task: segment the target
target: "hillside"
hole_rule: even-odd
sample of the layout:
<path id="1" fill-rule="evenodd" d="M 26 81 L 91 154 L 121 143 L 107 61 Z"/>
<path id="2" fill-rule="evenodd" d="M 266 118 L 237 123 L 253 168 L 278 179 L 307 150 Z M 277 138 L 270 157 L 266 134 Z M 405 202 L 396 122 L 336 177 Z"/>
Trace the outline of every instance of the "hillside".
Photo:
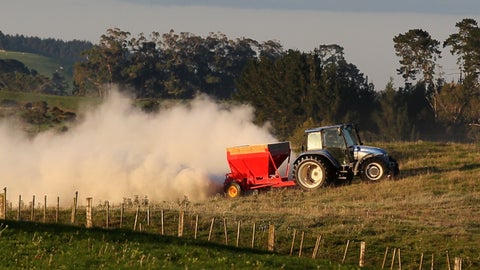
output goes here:
<path id="1" fill-rule="evenodd" d="M 334 270 L 342 260 L 346 242 L 350 242 L 350 252 L 346 263 L 357 264 L 359 241 L 365 241 L 367 248 L 366 252 L 367 266 L 377 270 L 382 263 L 386 249 L 388 254 L 388 262 L 392 261 L 392 249 L 401 250 L 402 265 L 407 269 L 417 269 L 422 255 L 424 267 L 434 261 L 435 269 L 447 269 L 447 259 L 452 264 L 455 257 L 463 258 L 463 269 L 480 269 L 478 253 L 480 246 L 480 191 L 478 183 L 480 172 L 480 144 L 443 143 L 418 141 L 418 142 L 385 143 L 365 142 L 368 144 L 383 147 L 399 161 L 401 173 L 396 179 L 369 184 L 361 182 L 357 179 L 350 185 L 329 187 L 309 192 L 295 188 L 275 189 L 244 196 L 236 200 L 229 200 L 219 194 L 204 201 L 193 202 L 186 198 L 176 201 L 151 202 L 152 213 L 156 218 L 152 226 L 143 228 L 146 232 L 156 234 L 160 232 L 158 219 L 162 210 L 169 211 L 167 232 L 171 237 L 177 229 L 178 210 L 185 211 L 189 235 L 184 238 L 191 238 L 196 215 L 200 215 L 201 241 L 206 239 L 210 222 L 214 217 L 217 221 L 228 220 L 230 231 L 240 220 L 247 236 L 255 223 L 263 236 L 270 224 L 276 227 L 276 252 L 282 256 L 290 252 L 293 230 L 305 233 L 305 253 L 311 254 L 317 236 L 322 236 L 318 259 L 332 261 Z M 26 232 L 28 225 L 8 223 L 11 227 L 0 234 L 0 244 L 8 232 L 14 241 L 8 244 L 9 249 L 5 254 L 23 262 L 32 262 L 38 251 L 42 259 L 40 266 L 47 264 L 49 255 L 56 259 L 57 254 L 71 254 L 75 248 L 87 248 L 89 243 L 95 243 L 79 264 L 95 261 L 106 264 L 105 257 L 94 254 L 108 254 L 102 250 L 112 249 L 108 256 L 119 254 L 123 246 L 103 238 L 106 233 L 91 235 L 82 230 L 78 241 L 73 241 L 69 250 L 62 249 L 67 238 L 75 238 L 71 229 L 57 241 L 37 248 L 35 239 L 40 235 L 44 239 L 55 238 L 59 228 L 44 226 L 38 229 L 38 233 Z M 186 254 L 198 254 L 192 257 L 215 261 L 219 259 L 219 253 L 210 253 L 209 247 L 188 240 L 177 245 L 194 248 L 185 253 L 174 251 L 154 255 L 153 247 L 163 241 L 170 242 L 171 238 L 151 238 L 157 240 L 139 240 L 145 236 L 125 234 L 129 242 L 123 242 L 128 252 L 136 248 L 135 263 L 140 263 L 141 254 L 170 262 L 174 255 L 176 262 Z M 66 111 L 76 111 L 80 104 L 96 103 L 96 99 L 77 99 L 73 97 L 60 97 L 0 92 L 0 100 L 9 99 L 18 102 L 46 101 L 49 107 L 59 107 Z M 267 261 L 257 268 L 279 268 L 278 264 L 272 264 L 269 255 L 258 255 L 264 251 L 250 250 L 245 253 L 260 263 Z M 104 224 L 105 208 L 99 206 L 93 209 L 97 219 L 94 224 Z M 245 262 L 245 256 L 235 257 L 239 250 L 224 251 L 226 260 L 220 263 L 231 263 L 232 257 Z M 112 228 L 118 227 L 119 209 L 112 206 Z M 134 218 L 135 209 L 128 209 L 129 229 Z M 16 201 L 7 215 L 11 218 L 16 216 Z M 223 244 L 223 235 L 220 230 L 214 243 Z M 13 247 L 23 243 L 26 247 L 17 252 Z M 302 261 L 307 268 L 318 262 Z M 191 261 L 182 261 L 182 266 L 194 266 Z M 240 247 L 248 247 L 248 236 Z M 299 234 L 297 234 L 296 250 L 298 251 Z M 124 237 L 123 232 L 117 235 L 111 237 Z M 28 217 L 28 208 L 23 215 Z M 68 217 L 68 208 L 63 214 Z M 85 217 L 85 212 L 80 212 L 81 217 Z M 204 267 L 211 265 L 208 260 Z M 143 213 L 142 222 L 146 225 Z"/>
<path id="2" fill-rule="evenodd" d="M 331 248 L 329 258 L 338 260 L 346 241 L 366 241 L 371 265 L 381 265 L 386 247 L 401 249 L 404 265 L 408 269 L 418 268 L 421 253 L 430 260 L 433 253 L 437 266 L 441 265 L 440 269 L 445 269 L 447 251 L 452 261 L 455 255 L 463 258 L 463 269 L 478 269 L 480 265 L 478 254 L 480 246 L 480 190 L 478 190 L 480 145 L 445 143 L 418 142 L 380 145 L 390 151 L 400 162 L 401 175 L 398 179 L 371 184 L 362 183 L 357 180 L 352 185 L 327 188 L 312 192 L 306 192 L 296 189 L 273 190 L 235 200 L 215 200 L 192 207 L 199 212 L 214 212 L 249 220 L 267 220 L 284 230 L 295 228 L 306 231 L 310 235 L 324 235 L 325 246 Z"/>
<path id="3" fill-rule="evenodd" d="M 69 229 L 65 231 L 55 225 L 35 226 L 7 223 L 10 227 L 5 230 L 3 244 L 10 251 L 4 251 L 17 260 L 31 263 L 38 266 L 46 265 L 51 257 L 58 267 L 65 259 L 62 254 L 69 254 L 78 249 L 83 250 L 75 261 L 79 266 L 95 261 L 103 265 L 130 266 L 144 263 L 155 268 L 161 260 L 168 266 L 174 261 L 183 267 L 208 267 L 216 265 L 224 270 L 233 264 L 235 269 L 278 269 L 280 261 L 287 269 L 293 269 L 301 265 L 309 269 L 320 263 L 322 269 L 338 269 L 346 248 L 346 241 L 350 243 L 345 268 L 357 264 L 360 241 L 366 242 L 366 268 L 379 269 L 382 263 L 401 263 L 405 269 L 418 269 L 421 258 L 424 267 L 434 264 L 436 269 L 447 269 L 447 261 L 452 267 L 454 258 L 462 258 L 463 269 L 478 269 L 480 265 L 478 254 L 480 239 L 480 191 L 478 187 L 480 145 L 476 145 L 419 142 L 382 145 L 398 157 L 401 165 L 402 177 L 373 184 L 367 184 L 356 181 L 350 185 L 325 188 L 311 192 L 305 192 L 295 188 L 273 189 L 231 200 L 218 195 L 202 202 L 179 201 L 151 202 L 152 225 L 142 227 L 151 236 L 114 230 L 110 232 Z M 232 243 L 235 238 L 235 229 L 238 221 L 242 221 L 242 234 L 247 239 L 241 240 L 240 247 L 248 247 L 252 226 L 256 222 L 257 242 L 265 243 L 265 234 L 269 223 L 275 227 L 277 257 L 264 253 L 265 247 L 259 250 L 239 249 L 220 246 L 224 244 L 223 226 L 228 226 Z M 186 212 L 184 240 L 160 236 L 160 212 L 165 210 L 166 234 L 176 236 L 179 209 Z M 299 252 L 300 232 L 305 235 L 303 259 L 299 260 L 287 256 L 291 247 L 293 230 L 298 231 L 294 252 Z M 97 226 L 105 222 L 105 208 L 99 205 L 93 209 Z M 215 226 L 216 235 L 212 243 L 205 243 L 211 218 L 218 221 Z M 111 206 L 111 228 L 118 228 L 119 208 Z M 317 236 L 321 236 L 318 259 L 314 260 L 309 258 Z M 130 221 L 123 228 L 132 228 L 135 212 L 134 207 L 126 212 L 126 219 Z M 200 217 L 198 240 L 192 241 L 196 215 Z M 130 259 L 111 260 L 123 251 L 131 255 Z M 79 224 L 85 224 L 85 209 L 81 208 Z M 68 209 L 65 209 L 63 220 L 68 223 Z M 140 222 L 147 224 L 143 212 Z M 12 217 L 16 215 L 13 208 L 8 215 Z M 26 208 L 22 216 L 27 217 L 29 212 Z M 13 239 L 14 245 L 5 239 Z M 14 250 L 20 244 L 20 252 Z M 40 260 L 32 260 L 36 256 L 40 256 Z M 43 243 L 35 246 L 36 240 Z M 325 260 L 332 262 L 324 265 Z"/>
<path id="4" fill-rule="evenodd" d="M 73 65 L 65 61 L 60 61 L 62 60 L 43 56 L 37 54 L 20 52 L 10 51 L 4 51 L 0 50 L 0 59 L 14 59 L 19 61 L 25 64 L 28 68 L 36 70 L 40 74 L 51 78 L 53 73 L 58 70 L 62 67 L 64 71 L 64 75 L 67 82 L 71 84 L 73 80 Z"/>

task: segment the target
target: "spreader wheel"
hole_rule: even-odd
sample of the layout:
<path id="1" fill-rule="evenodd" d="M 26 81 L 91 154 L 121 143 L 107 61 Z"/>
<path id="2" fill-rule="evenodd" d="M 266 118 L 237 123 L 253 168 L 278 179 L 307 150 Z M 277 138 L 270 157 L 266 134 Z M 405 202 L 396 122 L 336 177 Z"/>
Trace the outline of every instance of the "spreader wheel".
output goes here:
<path id="1" fill-rule="evenodd" d="M 236 182 L 232 181 L 227 187 L 225 191 L 226 191 L 226 195 L 230 198 L 238 198 L 241 194 L 241 189 L 240 185 Z"/>

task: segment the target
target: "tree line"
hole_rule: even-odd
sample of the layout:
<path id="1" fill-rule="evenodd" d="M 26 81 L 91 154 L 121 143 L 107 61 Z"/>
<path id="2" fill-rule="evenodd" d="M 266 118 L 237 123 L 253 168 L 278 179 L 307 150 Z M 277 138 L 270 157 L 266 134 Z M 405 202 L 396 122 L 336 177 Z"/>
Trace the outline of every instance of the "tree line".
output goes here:
<path id="1" fill-rule="evenodd" d="M 259 124 L 270 123 L 273 133 L 280 139 L 296 140 L 306 127 L 344 122 L 358 122 L 367 135 L 374 139 L 395 140 L 447 140 L 466 141 L 479 140 L 480 132 L 471 126 L 479 123 L 480 113 L 476 108 L 480 105 L 479 73 L 480 69 L 480 31 L 476 21 L 472 19 L 464 19 L 456 24 L 457 32 L 452 34 L 444 41 L 435 40 L 428 32 L 421 29 L 412 29 L 393 37 L 395 52 L 399 59 L 398 74 L 404 78 L 404 85 L 396 88 L 392 80 L 379 91 L 355 65 L 345 60 L 343 48 L 336 44 L 322 45 L 309 52 L 287 50 L 277 41 L 260 42 L 246 38 L 230 39 L 222 33 L 211 33 L 204 38 L 187 32 L 177 33 L 172 30 L 163 34 L 153 32 L 147 36 L 142 33 L 136 36 L 117 28 L 109 29 L 101 37 L 99 43 L 82 52 L 80 61 L 76 61 L 74 69 L 74 95 L 107 97 L 111 84 L 119 85 L 122 91 L 130 92 L 138 98 L 181 99 L 190 99 L 199 94 L 206 94 L 216 99 L 251 104 L 255 109 L 255 121 Z M 440 46 L 449 48 L 451 54 L 456 56 L 461 77 L 458 81 L 446 82 L 439 68 L 438 61 L 441 57 Z"/>
<path id="2" fill-rule="evenodd" d="M 219 99 L 229 99 L 235 90 L 235 81 L 241 74 L 244 68 L 249 61 L 260 56 L 266 56 L 277 59 L 283 52 L 282 46 L 277 42 L 271 41 L 260 43 L 254 40 L 246 38 L 230 39 L 222 33 L 212 33 L 204 37 L 185 32 L 177 34 L 173 30 L 168 33 L 162 34 L 154 32 L 147 36 L 140 34 L 135 38 L 128 32 L 116 28 L 107 30 L 107 33 L 101 36 L 99 44 L 83 53 L 87 60 L 76 64 L 74 76 L 75 87 L 75 95 L 87 95 L 104 96 L 108 94 L 109 85 L 115 83 L 132 92 L 139 98 L 163 98 L 186 99 L 192 98 L 199 93 L 203 93 Z"/>

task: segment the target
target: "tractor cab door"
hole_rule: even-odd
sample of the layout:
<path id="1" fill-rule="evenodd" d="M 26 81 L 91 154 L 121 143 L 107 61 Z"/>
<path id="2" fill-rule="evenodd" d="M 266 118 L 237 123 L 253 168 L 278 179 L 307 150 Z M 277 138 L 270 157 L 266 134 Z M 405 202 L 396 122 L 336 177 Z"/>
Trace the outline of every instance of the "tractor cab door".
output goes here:
<path id="1" fill-rule="evenodd" d="M 349 154 L 349 150 L 346 145 L 341 129 L 335 129 L 327 129 L 323 131 L 322 138 L 323 149 L 325 149 L 331 153 L 339 163 L 343 165 L 351 162 L 352 155 Z"/>

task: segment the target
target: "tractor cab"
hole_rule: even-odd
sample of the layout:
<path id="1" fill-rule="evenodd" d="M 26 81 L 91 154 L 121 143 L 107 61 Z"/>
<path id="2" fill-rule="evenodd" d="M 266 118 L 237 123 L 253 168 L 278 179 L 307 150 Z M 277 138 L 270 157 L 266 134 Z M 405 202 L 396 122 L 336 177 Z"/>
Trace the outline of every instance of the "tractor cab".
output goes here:
<path id="1" fill-rule="evenodd" d="M 354 161 L 354 150 L 356 145 L 361 145 L 361 141 L 356 128 L 352 125 L 338 125 L 336 126 L 330 126 L 312 129 L 306 131 L 306 143 L 307 147 L 306 151 L 325 150 L 329 152 L 342 166 Z"/>

